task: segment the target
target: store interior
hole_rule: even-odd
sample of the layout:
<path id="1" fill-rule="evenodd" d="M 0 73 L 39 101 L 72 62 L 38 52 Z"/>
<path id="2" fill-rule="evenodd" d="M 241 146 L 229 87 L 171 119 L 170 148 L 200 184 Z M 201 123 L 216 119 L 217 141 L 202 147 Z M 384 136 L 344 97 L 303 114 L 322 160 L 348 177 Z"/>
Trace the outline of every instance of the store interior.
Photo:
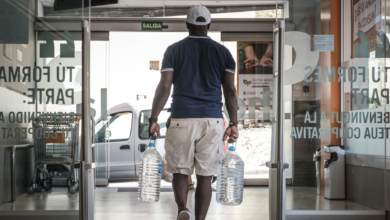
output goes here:
<path id="1" fill-rule="evenodd" d="M 37 143 L 28 131 L 33 125 L 28 119 L 18 123 L 9 123 L 13 112 L 79 112 L 81 108 L 82 39 L 80 22 L 82 18 L 91 19 L 92 34 L 91 41 L 91 112 L 95 125 L 94 152 L 96 161 L 95 220 L 126 219 L 174 219 L 177 212 L 168 172 L 162 182 L 160 203 L 145 203 L 137 200 L 139 159 L 143 146 L 149 143 L 144 133 L 155 90 L 159 81 L 162 58 L 167 47 L 187 36 L 185 21 L 186 11 L 191 5 L 204 4 L 211 11 L 213 22 L 209 34 L 210 38 L 227 47 L 237 62 L 236 84 L 240 107 L 239 116 L 240 137 L 237 144 L 237 151 L 245 162 L 244 197 L 242 205 L 235 207 L 226 207 L 216 203 L 214 193 L 207 220 L 269 219 L 269 168 L 265 165 L 271 156 L 273 101 L 272 66 L 249 67 L 244 64 L 249 58 L 248 50 L 253 49 L 254 56 L 260 63 L 274 45 L 273 24 L 277 18 L 284 18 L 286 25 L 286 33 L 284 62 L 285 71 L 299 78 L 284 86 L 285 113 L 284 128 L 284 158 L 289 167 L 285 170 L 286 186 L 285 196 L 287 219 L 303 219 L 300 215 L 323 215 L 325 210 L 348 215 L 372 216 L 380 220 L 388 208 L 389 173 L 386 138 L 365 138 L 364 133 L 359 137 L 347 134 L 338 138 L 329 129 L 329 137 L 292 136 L 298 129 L 316 129 L 329 127 L 366 129 L 386 127 L 388 123 L 353 123 L 321 120 L 323 114 L 330 119 L 335 112 L 387 112 L 384 94 L 377 103 L 360 104 L 361 96 L 354 97 L 352 91 L 366 88 L 370 90 L 388 88 L 387 80 L 343 82 L 318 80 L 304 81 L 299 76 L 316 79 L 323 68 L 356 67 L 360 66 L 386 68 L 388 55 L 385 49 L 382 55 L 372 42 L 385 42 L 389 34 L 386 1 L 373 1 L 378 6 L 374 28 L 379 33 L 377 38 L 369 38 L 370 49 L 365 58 L 359 58 L 355 45 L 364 42 L 358 39 L 352 12 L 358 1 L 344 0 L 342 4 L 332 0 L 300 0 L 280 1 L 276 8 L 276 1 L 140 1 L 124 0 L 114 4 L 82 9 L 55 9 L 56 0 L 41 0 L 33 1 L 15 0 L 0 4 L 21 17 L 20 32 L 29 37 L 20 43 L 0 43 L 0 67 L 10 68 L 36 66 L 51 68 L 51 81 L 43 80 L 23 82 L 5 81 L 0 72 L 0 97 L 8 105 L 0 105 L 0 112 L 5 115 L 0 126 L 3 132 L 0 136 L 0 156 L 4 159 L 0 171 L 0 218 L 31 215 L 61 216 L 65 219 L 78 219 L 79 192 L 71 192 L 68 175 L 72 169 L 72 164 L 46 167 L 52 179 L 52 189 L 27 193 L 34 177 Z M 55 95 L 64 90 L 62 104 L 45 92 L 41 97 L 42 101 L 27 105 L 29 88 L 53 89 Z M 316 52 L 314 48 L 304 53 L 299 48 L 310 48 L 318 35 L 334 35 L 333 50 Z M 146 20 L 162 20 L 167 27 L 160 31 L 141 31 L 141 23 Z M 337 179 L 331 193 L 326 173 L 331 165 L 343 173 L 331 180 Z M 73 39 L 74 57 L 63 56 L 62 47 L 70 42 L 65 33 L 69 33 Z M 195 190 L 190 190 L 187 208 L 194 212 Z M 158 122 L 163 126 L 169 116 L 168 103 Z M 64 67 L 64 81 L 55 81 L 59 66 Z M 14 130 L 27 128 L 26 138 L 17 137 Z M 42 55 L 49 46 L 55 51 L 51 57 Z M 110 128 L 111 136 L 101 138 L 106 126 Z M 156 146 L 164 153 L 164 137 Z M 318 67 L 309 73 L 304 66 Z M 333 157 L 336 148 L 340 150 L 336 161 Z M 53 38 L 51 47 L 46 34 Z M 69 92 L 71 88 L 74 99 L 68 98 Z M 265 84 L 253 86 L 260 80 Z M 342 146 L 326 148 L 330 145 Z M 196 188 L 196 176 L 193 180 Z"/>

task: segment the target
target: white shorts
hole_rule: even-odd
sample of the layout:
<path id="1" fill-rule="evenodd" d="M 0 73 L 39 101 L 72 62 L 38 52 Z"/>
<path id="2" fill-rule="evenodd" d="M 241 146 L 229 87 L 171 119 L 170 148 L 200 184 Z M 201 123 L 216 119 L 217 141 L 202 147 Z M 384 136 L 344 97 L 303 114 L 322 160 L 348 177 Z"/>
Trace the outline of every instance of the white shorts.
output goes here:
<path id="1" fill-rule="evenodd" d="M 197 175 L 206 176 L 212 176 L 216 174 L 219 160 L 223 154 L 225 145 L 223 141 L 223 136 L 225 131 L 224 120 L 221 118 L 191 118 L 187 119 L 171 119 L 171 122 L 166 134 L 165 143 L 167 165 L 167 172 L 189 175 L 193 175 L 194 168 Z"/>

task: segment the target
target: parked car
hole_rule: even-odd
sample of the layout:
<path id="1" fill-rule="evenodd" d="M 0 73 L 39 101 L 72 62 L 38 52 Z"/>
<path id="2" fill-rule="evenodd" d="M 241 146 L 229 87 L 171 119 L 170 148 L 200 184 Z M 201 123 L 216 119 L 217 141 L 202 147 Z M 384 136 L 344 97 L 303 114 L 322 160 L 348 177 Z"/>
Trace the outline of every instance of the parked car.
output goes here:
<path id="1" fill-rule="evenodd" d="M 128 102 L 117 105 L 109 109 L 107 119 L 103 120 L 99 117 L 96 121 L 95 132 L 95 149 L 97 162 L 96 175 L 96 179 L 105 179 L 109 182 L 116 182 L 138 180 L 139 176 L 140 158 L 141 154 L 145 151 L 149 143 L 149 133 L 148 129 L 149 125 L 148 119 L 151 115 L 152 104 L 152 100 L 138 100 L 140 101 Z M 167 130 L 166 123 L 170 116 L 170 104 L 167 104 L 161 112 L 158 119 L 161 137 L 156 140 L 156 147 L 158 151 L 163 157 L 163 163 L 162 178 L 169 182 L 172 180 L 172 175 L 166 171 L 165 152 L 164 146 L 165 142 L 165 135 Z M 227 143 L 225 147 L 225 153 L 227 150 Z M 226 118 L 224 118 L 226 127 Z"/>
<path id="2" fill-rule="evenodd" d="M 96 120 L 95 133 L 95 143 L 97 163 L 96 175 L 97 179 L 107 179 L 110 181 L 119 181 L 138 180 L 140 163 L 140 156 L 146 149 L 149 143 L 148 120 L 151 114 L 152 104 L 152 100 L 138 100 L 140 101 L 128 102 L 117 105 L 109 109 L 107 119 L 103 120 L 100 118 Z M 159 153 L 164 157 L 165 151 L 164 147 L 166 130 L 166 122 L 170 115 L 168 104 L 162 111 L 159 116 L 159 121 L 161 138 L 156 140 L 156 147 Z M 165 176 L 165 172 L 163 172 L 163 179 Z"/>

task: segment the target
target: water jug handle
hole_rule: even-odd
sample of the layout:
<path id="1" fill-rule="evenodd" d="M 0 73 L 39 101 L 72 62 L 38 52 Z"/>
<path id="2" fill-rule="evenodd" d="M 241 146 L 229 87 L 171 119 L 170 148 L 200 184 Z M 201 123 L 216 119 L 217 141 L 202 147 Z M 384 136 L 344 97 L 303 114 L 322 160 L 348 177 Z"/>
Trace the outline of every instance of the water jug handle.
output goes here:
<path id="1" fill-rule="evenodd" d="M 229 143 L 228 141 L 228 148 L 230 148 L 229 145 L 234 148 L 235 151 L 236 149 L 237 143 L 237 139 L 234 139 L 236 140 L 232 143 Z"/>
<path id="2" fill-rule="evenodd" d="M 152 141 L 152 137 L 154 136 L 150 136 L 150 144 Z M 157 140 L 153 140 L 155 144 L 156 141 Z"/>

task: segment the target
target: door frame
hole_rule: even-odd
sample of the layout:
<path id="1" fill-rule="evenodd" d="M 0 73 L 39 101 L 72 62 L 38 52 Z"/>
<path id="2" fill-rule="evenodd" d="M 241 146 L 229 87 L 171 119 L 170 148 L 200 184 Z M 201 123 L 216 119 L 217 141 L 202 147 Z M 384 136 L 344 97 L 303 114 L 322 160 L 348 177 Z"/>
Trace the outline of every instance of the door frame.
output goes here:
<path id="1" fill-rule="evenodd" d="M 213 19 L 210 28 L 209 32 L 221 32 L 221 39 L 223 34 L 230 36 L 228 41 L 238 41 L 242 40 L 243 35 L 251 39 L 258 37 L 270 37 L 267 35 L 272 34 L 273 26 L 275 22 L 274 18 L 267 19 L 259 18 L 243 18 L 220 18 L 218 19 Z M 163 21 L 164 26 L 168 26 L 161 32 L 188 32 L 185 18 L 91 18 L 91 34 L 104 35 L 108 35 L 109 32 L 141 32 L 141 22 L 149 20 L 158 20 Z M 35 31 L 39 32 L 47 30 L 64 31 L 76 32 L 79 31 L 79 19 L 73 18 L 45 18 L 35 23 Z M 269 178 L 256 178 L 252 179 L 244 179 L 244 185 L 258 185 L 265 186 L 269 185 Z M 234 40 L 235 37 L 242 38 Z M 288 25 L 293 25 L 295 27 L 292 23 L 288 23 Z"/>
<path id="2" fill-rule="evenodd" d="M 156 20 L 163 21 L 164 26 L 169 26 L 163 29 L 163 32 L 188 32 L 184 18 L 91 18 L 91 32 L 129 31 L 141 31 L 141 21 L 154 21 Z M 213 19 L 210 28 L 210 32 L 216 31 L 221 32 L 269 32 L 272 30 L 275 19 L 247 19 L 235 18 L 233 19 L 230 18 L 226 19 Z M 35 22 L 34 27 L 35 31 L 43 31 L 47 30 L 60 31 L 71 31 L 80 32 L 80 19 L 72 18 L 45 18 Z M 267 31 L 260 31 L 262 30 L 269 30 Z M 292 23 L 288 25 L 293 25 Z"/>

